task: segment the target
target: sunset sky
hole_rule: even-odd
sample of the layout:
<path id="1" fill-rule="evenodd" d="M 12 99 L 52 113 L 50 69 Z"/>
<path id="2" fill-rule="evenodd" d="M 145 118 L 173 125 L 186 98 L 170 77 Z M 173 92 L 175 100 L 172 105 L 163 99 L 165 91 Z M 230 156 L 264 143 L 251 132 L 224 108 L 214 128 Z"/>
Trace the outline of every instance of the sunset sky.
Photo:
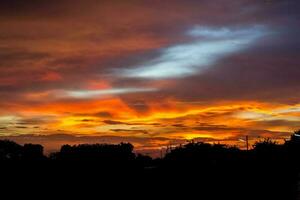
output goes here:
<path id="1" fill-rule="evenodd" d="M 151 152 L 171 144 L 176 145 L 192 139 L 209 142 L 218 142 L 245 147 L 240 139 L 248 135 L 251 140 L 268 137 L 281 141 L 289 136 L 291 132 L 300 128 L 300 1 L 292 0 L 86 0 L 0 0 L 0 138 L 8 138 L 23 143 L 42 143 L 48 152 L 66 143 L 107 143 L 130 142 L 141 152 Z"/>

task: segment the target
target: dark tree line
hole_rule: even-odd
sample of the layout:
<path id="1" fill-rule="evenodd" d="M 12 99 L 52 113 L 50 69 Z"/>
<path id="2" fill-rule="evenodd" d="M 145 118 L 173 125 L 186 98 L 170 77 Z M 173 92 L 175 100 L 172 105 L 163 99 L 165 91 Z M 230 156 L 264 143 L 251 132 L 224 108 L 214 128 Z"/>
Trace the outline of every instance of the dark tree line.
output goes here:
<path id="1" fill-rule="evenodd" d="M 20 145 L 12 141 L 6 140 L 0 140 L 0 161 L 36 161 L 48 159 L 44 156 L 43 151 L 43 146 L 38 144 L 30 144 Z"/>
<path id="2" fill-rule="evenodd" d="M 212 144 L 197 142 L 192 142 L 172 149 L 162 158 L 156 159 L 143 155 L 134 153 L 134 146 L 128 143 L 114 144 L 95 144 L 63 145 L 60 150 L 45 157 L 42 145 L 36 144 L 30 144 L 20 145 L 12 141 L 4 140 L 0 141 L 0 177 L 6 174 L 10 181 L 13 174 L 26 180 L 34 176 L 39 178 L 38 184 L 42 180 L 54 180 L 58 185 L 61 181 L 63 187 L 67 184 L 77 184 L 81 185 L 97 180 L 97 184 L 107 185 L 108 181 L 113 181 L 114 188 L 119 183 L 121 187 L 127 186 L 131 180 L 137 187 L 154 186 L 149 183 L 154 182 L 156 188 L 163 188 L 170 187 L 172 192 L 182 192 L 198 191 L 203 196 L 208 196 L 212 199 L 240 198 L 239 193 L 248 194 L 240 199 L 296 199 L 298 191 L 300 168 L 300 131 L 296 131 L 290 138 L 282 144 L 278 144 L 269 139 L 264 140 L 256 143 L 251 150 L 244 150 L 220 144 Z M 124 175 L 128 176 L 123 180 Z"/>
<path id="3" fill-rule="evenodd" d="M 236 147 L 227 146 L 222 144 L 212 144 L 200 142 L 191 142 L 185 145 L 180 146 L 173 149 L 166 154 L 164 158 L 160 159 L 152 159 L 151 157 L 139 154 L 135 155 L 133 145 L 129 143 L 111 144 L 93 144 L 65 145 L 61 147 L 60 151 L 52 153 L 49 156 L 45 156 L 43 151 L 44 149 L 42 145 L 36 144 L 27 144 L 21 145 L 9 140 L 0 140 L 0 162 L 11 161 L 68 161 L 76 161 L 87 162 L 91 161 L 112 162 L 120 161 L 127 162 L 134 162 L 148 166 L 162 165 L 170 163 L 176 165 L 184 165 L 188 166 L 189 164 L 205 166 L 227 164 L 242 162 L 255 162 L 253 161 L 269 162 L 285 160 L 287 162 L 293 162 L 294 166 L 298 166 L 300 162 L 300 130 L 291 135 L 290 140 L 286 140 L 284 144 L 278 144 L 270 139 L 266 139 L 255 143 L 252 149 L 248 151 L 240 149 Z"/>
<path id="4" fill-rule="evenodd" d="M 134 146 L 128 143 L 123 143 L 115 145 L 109 144 L 83 144 L 72 146 L 68 145 L 64 145 L 62 146 L 60 151 L 55 153 L 50 154 L 50 159 L 54 160 L 67 161 L 95 161 L 100 160 L 104 162 L 115 161 L 130 161 L 135 159 L 135 155 L 133 151 Z"/>

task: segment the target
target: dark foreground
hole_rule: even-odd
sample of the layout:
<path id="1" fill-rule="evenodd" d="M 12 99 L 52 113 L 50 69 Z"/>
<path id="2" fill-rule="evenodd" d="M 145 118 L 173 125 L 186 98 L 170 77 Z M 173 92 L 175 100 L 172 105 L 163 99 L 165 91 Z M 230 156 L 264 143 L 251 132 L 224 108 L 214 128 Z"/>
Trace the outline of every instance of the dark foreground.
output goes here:
<path id="1" fill-rule="evenodd" d="M 194 195 L 199 199 L 297 199 L 297 171 L 285 168 L 265 166 L 245 167 L 241 168 L 228 166 L 224 167 L 212 166 L 214 167 L 195 167 L 191 168 L 181 167 L 165 167 L 149 169 L 144 169 L 124 168 L 122 164 L 118 167 L 105 167 L 92 163 L 87 164 L 77 163 L 56 163 L 48 164 L 21 164 L 9 166 L 5 170 L 1 169 L 2 173 L 6 173 L 1 178 L 1 187 L 2 193 L 6 191 L 13 194 L 18 194 L 18 191 L 23 190 L 30 194 L 42 191 L 47 194 L 52 195 L 56 192 L 59 196 L 61 193 L 73 195 L 80 194 L 87 194 L 108 195 L 112 198 L 121 195 L 138 196 L 139 191 L 143 193 L 141 197 L 157 196 L 158 197 L 163 194 L 171 198 L 179 196 L 189 199 Z"/>
<path id="2" fill-rule="evenodd" d="M 139 197 L 140 199 L 151 198 L 157 199 L 161 198 L 206 199 L 284 199 L 297 199 L 298 193 L 298 180 L 300 157 L 300 143 L 296 137 L 292 136 L 291 140 L 282 145 L 278 145 L 270 141 L 266 141 L 256 144 L 252 150 L 245 151 L 220 145 L 213 145 L 202 143 L 192 143 L 173 149 L 162 159 L 153 159 L 143 155 L 136 156 L 133 152 L 133 148 L 130 144 L 110 145 L 93 145 L 63 146 L 60 152 L 53 154 L 49 157 L 43 156 L 40 145 L 18 146 L 11 147 L 11 143 L 7 141 L 0 142 L 1 194 L 8 192 L 10 195 L 19 194 L 38 194 L 42 192 L 41 199 L 55 195 L 51 198 L 60 199 L 62 194 L 70 196 L 84 195 L 84 199 L 92 199 L 91 195 L 96 195 L 97 199 L 106 199 L 108 194 L 109 199 L 118 197 L 125 198 Z"/>

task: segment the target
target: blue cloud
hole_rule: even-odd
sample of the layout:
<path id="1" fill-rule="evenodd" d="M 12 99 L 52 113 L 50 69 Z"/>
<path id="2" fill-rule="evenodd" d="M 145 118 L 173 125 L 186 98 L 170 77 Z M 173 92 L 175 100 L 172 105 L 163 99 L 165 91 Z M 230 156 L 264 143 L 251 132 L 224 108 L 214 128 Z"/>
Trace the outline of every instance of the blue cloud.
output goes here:
<path id="1" fill-rule="evenodd" d="M 197 26 L 186 33 L 188 36 L 194 38 L 194 42 L 179 44 L 163 49 L 160 56 L 156 58 L 137 66 L 123 70 L 120 76 L 134 78 L 158 79 L 171 78 L 176 78 L 189 76 L 200 72 L 208 67 L 213 65 L 225 57 L 237 52 L 245 49 L 252 45 L 258 39 L 267 33 L 266 28 L 262 26 L 255 26 L 247 28 L 236 29 L 224 28 L 213 28 Z"/>
<path id="2" fill-rule="evenodd" d="M 110 88 L 112 89 L 93 90 L 82 90 L 70 91 L 66 91 L 65 94 L 67 97 L 78 98 L 94 98 L 106 96 L 111 95 L 116 95 L 132 93 L 145 92 L 153 92 L 157 90 L 154 88 Z"/>

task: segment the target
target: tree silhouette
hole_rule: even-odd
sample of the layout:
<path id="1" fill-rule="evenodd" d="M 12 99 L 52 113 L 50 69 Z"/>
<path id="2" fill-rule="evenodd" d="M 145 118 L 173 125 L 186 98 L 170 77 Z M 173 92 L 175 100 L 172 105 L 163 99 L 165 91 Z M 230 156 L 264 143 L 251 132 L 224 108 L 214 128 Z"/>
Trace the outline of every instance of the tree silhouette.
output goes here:
<path id="1" fill-rule="evenodd" d="M 253 145 L 254 149 L 255 152 L 264 153 L 271 153 L 277 150 L 278 150 L 279 144 L 278 146 L 276 142 L 271 140 L 271 139 L 268 138 L 262 141 L 258 142 L 257 142 Z"/>
<path id="2" fill-rule="evenodd" d="M 71 146 L 69 145 L 64 145 L 62 146 L 60 151 L 52 154 L 51 158 L 55 160 L 68 161 L 89 161 L 98 162 L 100 161 L 104 163 L 111 162 L 131 161 L 135 159 L 135 155 L 133 152 L 133 147 L 131 144 L 127 143 L 122 143 L 117 145 L 103 144 L 83 144 Z"/>
<path id="3" fill-rule="evenodd" d="M 22 146 L 12 141 L 6 140 L 0 140 L 0 160 L 13 160 L 13 161 L 21 159 L 22 155 Z"/>
<path id="4" fill-rule="evenodd" d="M 23 147 L 23 159 L 28 160 L 41 160 L 45 159 L 45 156 L 43 154 L 43 146 L 38 144 L 25 144 Z"/>

